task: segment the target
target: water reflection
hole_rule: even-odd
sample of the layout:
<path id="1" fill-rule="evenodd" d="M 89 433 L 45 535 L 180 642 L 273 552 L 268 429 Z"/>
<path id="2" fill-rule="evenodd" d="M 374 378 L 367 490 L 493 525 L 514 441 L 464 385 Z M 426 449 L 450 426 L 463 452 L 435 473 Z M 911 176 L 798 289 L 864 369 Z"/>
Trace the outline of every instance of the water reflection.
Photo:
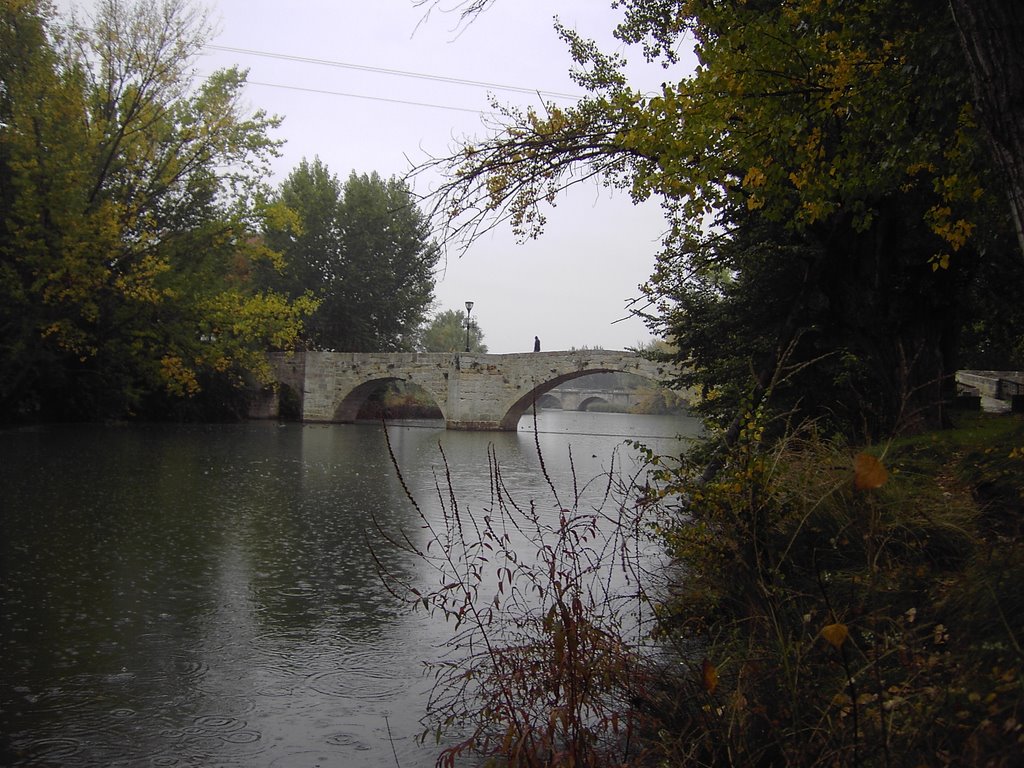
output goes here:
<path id="1" fill-rule="evenodd" d="M 403 614 L 381 586 L 366 544 L 375 521 L 390 530 L 418 530 L 418 520 L 391 465 L 382 429 L 376 425 L 308 426 L 261 423 L 229 426 L 91 426 L 39 428 L 5 433 L 0 450 L 0 646 L 5 671 L 0 688 L 0 764 L 16 766 L 236 765 L 241 766 L 374 765 L 432 766 L 437 748 L 414 743 L 429 682 L 421 675 L 421 664 L 445 630 L 420 614 Z M 533 433 L 460 433 L 394 425 L 388 433 L 409 490 L 429 509 L 447 472 L 458 495 L 477 508 L 489 497 L 488 446 L 498 458 L 506 484 L 527 495 L 543 491 Z M 564 457 L 571 442 L 577 475 L 601 471 L 619 438 L 562 434 L 556 419 L 538 433 L 549 471 L 561 481 L 573 473 Z M 418 564 L 391 557 L 387 568 L 415 578 Z"/>

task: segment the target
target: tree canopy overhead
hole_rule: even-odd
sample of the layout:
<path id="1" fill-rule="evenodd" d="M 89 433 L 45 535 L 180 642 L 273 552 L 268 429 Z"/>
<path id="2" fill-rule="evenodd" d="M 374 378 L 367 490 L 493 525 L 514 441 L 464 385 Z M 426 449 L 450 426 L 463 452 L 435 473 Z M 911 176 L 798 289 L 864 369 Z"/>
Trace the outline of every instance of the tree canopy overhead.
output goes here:
<path id="1" fill-rule="evenodd" d="M 634 91 L 621 73 L 618 56 L 608 56 L 570 30 L 560 29 L 579 67 L 574 77 L 593 94 L 568 109 L 506 110 L 495 134 L 427 165 L 448 174 L 434 206 L 454 237 L 469 238 L 505 219 L 524 237 L 540 234 L 547 204 L 565 186 L 593 176 L 630 191 L 636 200 L 657 196 L 672 216 L 673 228 L 646 289 L 652 329 L 680 340 L 680 359 L 690 370 L 682 383 L 738 390 L 737 372 L 754 372 L 755 398 L 813 364 L 816 379 L 797 386 L 839 393 L 840 420 L 870 434 L 938 422 L 957 360 L 960 329 L 992 310 L 973 303 L 971 286 L 1006 266 L 1002 255 L 1013 248 L 1006 188 L 985 150 L 955 17 L 922 0 L 707 2 L 703 0 L 623 0 L 624 19 L 615 34 L 626 43 L 640 45 L 650 60 L 672 64 L 680 47 L 693 45 L 699 66 L 650 95 Z M 812 406 L 802 388 L 790 400 Z M 837 413 L 834 403 L 817 402 L 817 407 Z"/>
<path id="2" fill-rule="evenodd" d="M 199 82 L 191 66 L 211 32 L 205 16 L 184 0 L 162 0 L 158 3 L 101 0 L 88 27 L 62 19 L 42 0 L 5 3 L 0 14 L 0 304 L 2 372 L 0 376 L 0 410 L 5 418 L 120 416 L 163 410 L 175 399 L 233 389 L 249 379 L 269 376 L 266 349 L 292 346 L 310 302 L 288 302 L 283 295 L 255 290 L 250 277 L 252 263 L 273 257 L 254 236 L 263 215 L 268 165 L 279 144 L 269 135 L 279 121 L 261 112 L 246 114 L 240 105 L 245 73 L 227 68 Z"/>

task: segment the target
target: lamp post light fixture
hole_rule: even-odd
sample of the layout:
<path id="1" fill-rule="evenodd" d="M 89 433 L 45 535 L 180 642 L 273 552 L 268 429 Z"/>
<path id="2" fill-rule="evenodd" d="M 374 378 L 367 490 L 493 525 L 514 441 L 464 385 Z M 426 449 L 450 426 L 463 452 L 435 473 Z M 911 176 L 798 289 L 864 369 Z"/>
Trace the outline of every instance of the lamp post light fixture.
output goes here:
<path id="1" fill-rule="evenodd" d="M 471 324 L 470 315 L 475 302 L 472 301 L 465 301 L 466 313 L 466 343 L 465 350 L 468 354 L 470 350 L 470 332 Z"/>

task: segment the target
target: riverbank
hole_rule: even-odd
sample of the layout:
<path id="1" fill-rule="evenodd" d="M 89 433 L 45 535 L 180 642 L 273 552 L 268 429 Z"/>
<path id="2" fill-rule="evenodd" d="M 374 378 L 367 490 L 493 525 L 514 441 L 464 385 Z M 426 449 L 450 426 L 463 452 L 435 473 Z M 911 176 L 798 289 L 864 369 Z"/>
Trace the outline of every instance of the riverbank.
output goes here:
<path id="1" fill-rule="evenodd" d="M 861 452 L 808 431 L 763 452 L 753 436 L 736 450 L 726 473 L 694 496 L 687 516 L 665 535 L 688 576 L 664 614 L 665 639 L 677 645 L 686 670 L 670 693 L 657 696 L 659 710 L 672 713 L 662 726 L 664 757 L 675 764 L 728 765 L 1012 765 L 1024 749 L 1021 713 L 1024 709 L 1024 597 L 1019 587 L 1024 577 L 1024 416 L 959 413 L 954 428 L 876 446 Z"/>

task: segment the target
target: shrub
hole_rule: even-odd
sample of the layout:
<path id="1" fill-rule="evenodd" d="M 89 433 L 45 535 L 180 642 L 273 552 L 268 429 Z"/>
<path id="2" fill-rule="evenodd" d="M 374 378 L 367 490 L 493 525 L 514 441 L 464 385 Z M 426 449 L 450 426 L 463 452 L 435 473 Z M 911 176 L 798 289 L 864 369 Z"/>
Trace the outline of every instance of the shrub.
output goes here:
<path id="1" fill-rule="evenodd" d="M 662 472 L 659 496 L 687 498 L 685 510 L 664 533 L 686 571 L 678 592 L 662 611 L 663 637 L 676 643 L 690 673 L 676 685 L 677 717 L 662 749 L 674 765 L 1011 765 L 1024 745 L 1020 720 L 1022 698 L 1020 641 L 1024 634 L 1024 612 L 1017 586 L 1024 573 L 1024 552 L 1019 537 L 1002 536 L 997 548 L 982 521 L 998 512 L 980 509 L 952 454 L 940 448 L 941 462 L 920 463 L 907 445 L 895 444 L 867 453 L 818 435 L 811 426 L 769 446 L 759 443 L 760 423 L 754 416 L 716 479 L 703 485 L 681 472 Z M 1018 482 L 1024 475 L 1024 459 L 1014 469 Z M 988 446 L 1008 458 L 1012 448 Z"/>
<path id="2" fill-rule="evenodd" d="M 377 557 L 378 568 L 392 593 L 410 605 L 448 619 L 454 627 L 443 658 L 429 664 L 435 680 L 425 722 L 424 737 L 458 734 L 456 743 L 442 752 L 438 765 L 453 766 L 459 757 L 480 756 L 511 766 L 622 766 L 640 764 L 645 753 L 641 737 L 651 716 L 630 703 L 651 697 L 645 692 L 654 684 L 652 652 L 645 623 L 649 602 L 640 582 L 645 559 L 642 515 L 612 498 L 636 484 L 636 475 L 623 480 L 610 471 L 600 487 L 578 488 L 574 478 L 572 499 L 565 502 L 548 479 L 549 499 L 520 504 L 507 493 L 494 452 L 489 451 L 492 497 L 479 514 L 471 511 L 454 496 L 447 473 L 437 482 L 440 516 L 425 512 L 417 500 L 408 494 L 428 538 L 421 547 L 408 532 L 378 531 L 387 543 L 419 559 L 434 579 L 430 587 L 414 584 L 384 565 L 389 558 Z M 597 494 L 596 500 L 583 502 L 583 490 Z"/>
<path id="3" fill-rule="evenodd" d="M 454 628 L 445 657 L 431 664 L 436 677 L 427 720 L 434 735 L 459 733 L 457 743 L 443 751 L 438 764 L 452 766 L 463 756 L 482 756 L 510 766 L 1016 766 L 1023 748 L 1024 547 L 1019 533 L 1024 474 L 1024 420 L 1007 417 L 992 423 L 982 414 L 961 416 L 962 428 L 864 449 L 821 435 L 812 423 L 767 442 L 763 417 L 750 413 L 714 477 L 706 477 L 707 445 L 680 460 L 643 451 L 646 465 L 625 480 L 608 473 L 596 503 L 585 501 L 575 480 L 568 504 L 548 478 L 549 499 L 520 504 L 508 494 L 494 453 L 490 453 L 491 499 L 476 515 L 458 502 L 446 474 L 435 483 L 441 514 L 428 516 L 410 496 L 428 540 L 422 547 L 405 533 L 380 532 L 391 545 L 417 556 L 435 578 L 427 589 L 379 566 L 392 592 L 408 603 L 449 618 Z M 650 532 L 668 549 L 670 561 L 651 556 Z"/>

